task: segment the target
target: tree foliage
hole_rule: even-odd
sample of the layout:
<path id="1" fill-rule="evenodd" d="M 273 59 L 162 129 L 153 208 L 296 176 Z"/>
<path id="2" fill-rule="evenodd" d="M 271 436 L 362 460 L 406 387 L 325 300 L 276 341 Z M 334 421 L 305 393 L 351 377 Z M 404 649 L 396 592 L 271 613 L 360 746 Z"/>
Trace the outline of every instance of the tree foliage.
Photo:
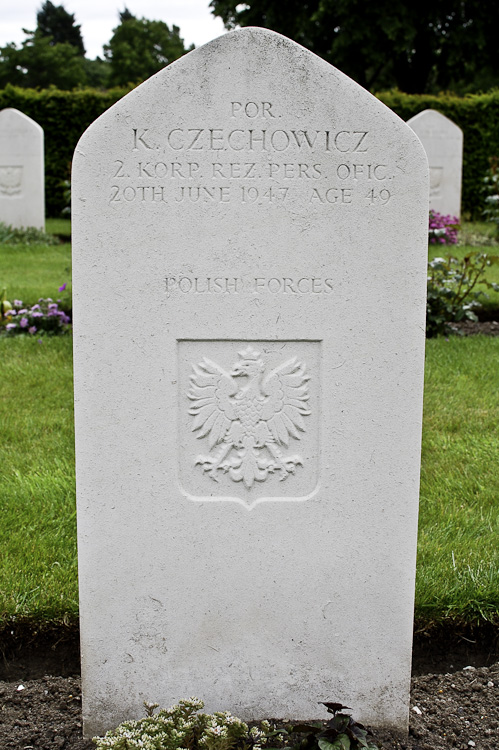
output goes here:
<path id="1" fill-rule="evenodd" d="M 9 84 L 33 88 L 46 88 L 52 85 L 66 91 L 99 79 L 91 62 L 84 58 L 85 50 L 79 24 L 76 25 L 74 15 L 67 12 L 62 5 L 56 6 L 49 0 L 45 0 L 37 14 L 37 27 L 35 31 L 23 30 L 27 37 L 18 48 L 13 42 L 0 48 L 0 87 Z"/>
<path id="2" fill-rule="evenodd" d="M 497 29 L 499 25 L 499 3 L 495 0 L 420 0 L 417 4 L 410 0 L 379 0 L 375 3 L 365 0 L 307 0 L 303 3 L 293 0 L 283 3 L 279 0 L 248 0 L 243 4 L 236 0 L 212 0 L 210 6 L 214 15 L 221 17 L 227 28 L 252 25 L 269 28 L 288 36 L 316 53 L 371 90 L 379 90 L 395 87 L 409 93 L 433 93 L 450 88 L 462 93 L 499 85 L 499 46 L 497 42 Z"/>
<path id="3" fill-rule="evenodd" d="M 63 90 L 69 90 L 87 83 L 87 75 L 85 69 L 85 60 L 80 54 L 76 47 L 66 42 L 54 44 L 51 38 L 41 35 L 38 31 L 28 32 L 28 36 L 19 49 L 15 44 L 11 43 L 0 49 L 0 88 L 9 84 L 32 88 L 46 88 L 50 86 L 55 86 Z"/>
<path id="4" fill-rule="evenodd" d="M 143 18 L 139 19 L 135 17 L 126 9 L 120 14 L 120 23 L 113 31 L 113 35 L 108 45 L 104 46 L 104 56 L 110 63 L 110 85 L 124 85 L 141 81 L 149 77 L 193 48 L 193 46 L 186 49 L 178 27 L 174 25 L 170 29 L 167 24 L 162 21 L 153 21 Z"/>
<path id="5" fill-rule="evenodd" d="M 37 31 L 40 36 L 52 38 L 51 44 L 69 43 L 76 48 L 81 56 L 85 56 L 85 50 L 80 25 L 76 25 L 74 14 L 68 13 L 62 5 L 56 6 L 49 0 L 46 0 L 37 13 Z"/>

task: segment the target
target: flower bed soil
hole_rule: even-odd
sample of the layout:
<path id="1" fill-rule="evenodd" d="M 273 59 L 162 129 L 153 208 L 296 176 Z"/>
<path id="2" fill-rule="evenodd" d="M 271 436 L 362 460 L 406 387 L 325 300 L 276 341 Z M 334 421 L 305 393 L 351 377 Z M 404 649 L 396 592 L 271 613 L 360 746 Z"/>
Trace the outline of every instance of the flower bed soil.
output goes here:
<path id="1" fill-rule="evenodd" d="M 468 335 L 482 334 L 492 336 L 499 336 L 499 320 L 482 320 L 474 321 L 468 320 L 458 323 L 451 324 L 460 335 L 470 336 Z"/>
<path id="2" fill-rule="evenodd" d="M 499 662 L 489 667 L 476 668 L 470 667 L 454 673 L 421 675 L 413 678 L 412 684 L 409 737 L 401 738 L 387 732 L 373 729 L 374 739 L 381 750 L 442 750 L 452 748 L 459 750 L 496 750 L 499 746 Z M 0 682 L 0 750 L 89 750 L 95 746 L 91 741 L 82 739 L 80 679 L 76 677 L 46 677 L 37 680 Z"/>
<path id="3" fill-rule="evenodd" d="M 416 633 L 414 645 L 409 737 L 405 738 L 373 728 L 374 738 L 380 750 L 442 750 L 449 748 L 460 750 L 499 750 L 499 661 L 497 628 L 483 624 L 479 629 L 436 627 Z M 11 624 L 0 630 L 0 652 L 4 657 L 0 664 L 0 726 L 0 750 L 89 750 L 95 746 L 91 741 L 82 739 L 81 699 L 79 674 L 78 633 L 76 624 L 38 629 L 32 625 Z M 276 723 L 283 722 L 291 717 L 278 717 Z M 43 676 L 45 672 L 54 675 L 64 673 L 64 676 Z M 324 700 L 335 700 L 336 696 L 329 695 Z"/>

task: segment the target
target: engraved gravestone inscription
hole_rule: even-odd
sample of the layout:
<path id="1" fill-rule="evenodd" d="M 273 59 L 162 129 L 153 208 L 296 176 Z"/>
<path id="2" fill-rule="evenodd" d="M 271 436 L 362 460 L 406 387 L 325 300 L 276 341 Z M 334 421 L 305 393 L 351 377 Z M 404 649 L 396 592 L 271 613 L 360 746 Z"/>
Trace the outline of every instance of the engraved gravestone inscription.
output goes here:
<path id="1" fill-rule="evenodd" d="M 442 214 L 460 217 L 463 149 L 463 132 L 460 127 L 436 110 L 424 110 L 406 122 L 416 132 L 424 147 L 428 158 L 430 170 L 430 183 L 429 202 L 430 208 Z"/>
<path id="2" fill-rule="evenodd" d="M 44 141 L 43 129 L 35 121 L 16 109 L 8 108 L 0 111 L 0 221 L 16 228 L 25 227 L 34 227 L 44 230 L 45 226 L 44 203 Z"/>
<path id="3" fill-rule="evenodd" d="M 75 152 L 73 182 L 75 393 L 80 596 L 85 734 L 92 735 L 140 712 L 143 699 L 166 705 L 196 693 L 211 710 L 229 710 L 245 719 L 272 717 L 321 718 L 318 701 L 330 697 L 353 707 L 359 720 L 407 728 L 417 517 L 425 316 L 428 169 L 424 150 L 411 128 L 345 75 L 295 43 L 265 29 L 248 28 L 230 33 L 181 58 L 123 98 L 87 129 Z M 101 300 L 114 315 L 103 324 Z"/>

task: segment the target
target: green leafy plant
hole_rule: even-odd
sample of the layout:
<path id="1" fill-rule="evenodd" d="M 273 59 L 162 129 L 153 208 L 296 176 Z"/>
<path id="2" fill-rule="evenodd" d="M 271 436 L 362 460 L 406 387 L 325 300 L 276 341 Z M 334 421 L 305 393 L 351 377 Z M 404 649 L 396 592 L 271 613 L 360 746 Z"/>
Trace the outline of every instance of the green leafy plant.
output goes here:
<path id="1" fill-rule="evenodd" d="M 484 185 L 486 194 L 485 201 L 485 207 L 483 215 L 487 221 L 495 224 L 496 232 L 496 236 L 499 236 L 499 158 L 497 157 L 490 160 L 490 168 L 484 179 Z"/>
<path id="2" fill-rule="evenodd" d="M 68 218 L 71 218 L 71 182 L 69 179 L 62 181 L 63 193 L 64 200 L 66 204 L 61 212 L 61 216 Z"/>
<path id="3" fill-rule="evenodd" d="M 428 263 L 426 336 L 430 337 L 451 332 L 453 323 L 465 320 L 478 320 L 475 311 L 480 305 L 481 300 L 489 297 L 483 290 L 476 289 L 478 284 L 499 292 L 499 285 L 488 281 L 485 277 L 485 270 L 492 265 L 499 263 L 499 257 L 477 252 L 468 255 L 461 259 L 450 256 L 446 258 L 435 258 Z"/>
<path id="4" fill-rule="evenodd" d="M 330 702 L 321 703 L 327 708 L 328 713 L 333 714 L 333 718 L 325 722 L 314 722 L 292 726 L 288 728 L 288 732 L 304 736 L 297 743 L 291 746 L 285 745 L 292 750 L 378 750 L 377 746 L 369 739 L 370 731 L 360 723 L 354 721 L 351 715 L 342 712 L 350 709 L 340 703 Z"/>
<path id="5" fill-rule="evenodd" d="M 260 727 L 249 728 L 247 724 L 227 712 L 217 712 L 213 714 L 197 713 L 204 707 L 204 703 L 196 698 L 189 698 L 167 709 L 161 709 L 154 715 L 157 704 L 145 703 L 147 716 L 139 720 L 122 722 L 115 730 L 108 731 L 104 737 L 95 737 L 93 740 L 99 750 L 181 750 L 245 750 L 260 750 L 273 734 L 269 722 L 261 722 Z"/>
<path id="6" fill-rule="evenodd" d="M 58 239 L 52 235 L 46 233 L 34 227 L 22 228 L 15 228 L 0 221 L 0 243 L 11 245 L 30 245 L 35 244 L 54 245 L 59 243 Z"/>

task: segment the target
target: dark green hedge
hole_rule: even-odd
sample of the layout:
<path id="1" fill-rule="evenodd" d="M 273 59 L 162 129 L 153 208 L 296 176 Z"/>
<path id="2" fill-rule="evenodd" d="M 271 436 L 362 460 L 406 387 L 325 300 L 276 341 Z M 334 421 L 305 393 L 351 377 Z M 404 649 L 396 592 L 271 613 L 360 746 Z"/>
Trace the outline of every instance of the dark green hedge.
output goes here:
<path id="1" fill-rule="evenodd" d="M 81 135 L 93 121 L 127 92 L 121 89 L 115 89 L 104 92 L 91 89 L 86 89 L 71 91 L 62 91 L 54 88 L 39 91 L 8 86 L 0 91 L 0 110 L 9 107 L 20 110 L 42 126 L 45 136 L 45 176 L 46 210 L 47 216 L 58 217 L 65 205 L 63 181 L 69 179 L 72 158 L 75 147 Z"/>
<path id="2" fill-rule="evenodd" d="M 464 131 L 463 158 L 462 210 L 464 219 L 481 219 L 484 201 L 483 179 L 488 168 L 490 157 L 499 157 L 499 89 L 487 93 L 459 97 L 451 94 L 431 95 L 409 95 L 394 91 L 381 93 L 376 96 L 406 121 L 425 109 L 435 109 L 456 123 Z"/>
<path id="3" fill-rule="evenodd" d="M 23 112 L 41 125 L 45 133 L 46 193 L 46 208 L 48 216 L 59 216 L 65 204 L 62 182 L 69 178 L 72 155 L 78 139 L 87 127 L 103 112 L 125 94 L 129 90 L 115 89 L 104 92 L 91 89 L 78 90 L 70 92 L 53 89 L 38 91 L 9 86 L 0 91 L 0 108 L 13 107 Z M 436 109 L 459 125 L 464 130 L 464 151 L 462 209 L 465 218 L 481 218 L 484 197 L 482 182 L 491 156 L 499 156 L 499 89 L 489 93 L 462 97 L 444 94 L 438 96 L 424 95 L 408 95 L 393 91 L 378 94 L 378 98 L 405 120 L 426 109 Z"/>

